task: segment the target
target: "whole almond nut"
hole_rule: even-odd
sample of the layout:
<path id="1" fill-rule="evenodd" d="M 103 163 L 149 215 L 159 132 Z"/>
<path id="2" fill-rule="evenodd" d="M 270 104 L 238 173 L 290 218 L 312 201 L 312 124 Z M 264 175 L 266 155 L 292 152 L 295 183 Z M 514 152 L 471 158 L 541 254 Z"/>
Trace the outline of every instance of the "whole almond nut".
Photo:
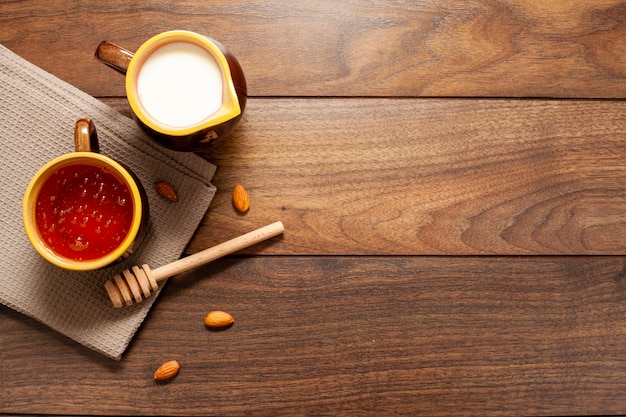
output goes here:
<path id="1" fill-rule="evenodd" d="M 206 326 L 214 328 L 220 328 L 225 327 L 231 325 L 235 321 L 233 317 L 229 314 L 225 312 L 221 311 L 210 311 L 205 317 L 204 322 Z"/>
<path id="2" fill-rule="evenodd" d="M 177 202 L 178 200 L 177 194 L 175 190 L 168 182 L 164 181 L 160 181 L 155 184 L 156 191 L 157 191 L 159 195 L 172 202 Z"/>
<path id="3" fill-rule="evenodd" d="M 239 212 L 244 213 L 249 210 L 250 206 L 250 199 L 248 194 L 245 188 L 242 185 L 238 184 L 234 187 L 232 200 L 234 206 Z"/>
<path id="4" fill-rule="evenodd" d="M 172 360 L 164 363 L 155 371 L 154 376 L 154 380 L 159 381 L 165 381 L 170 379 L 177 375 L 180 369 L 180 365 L 177 360 Z"/>

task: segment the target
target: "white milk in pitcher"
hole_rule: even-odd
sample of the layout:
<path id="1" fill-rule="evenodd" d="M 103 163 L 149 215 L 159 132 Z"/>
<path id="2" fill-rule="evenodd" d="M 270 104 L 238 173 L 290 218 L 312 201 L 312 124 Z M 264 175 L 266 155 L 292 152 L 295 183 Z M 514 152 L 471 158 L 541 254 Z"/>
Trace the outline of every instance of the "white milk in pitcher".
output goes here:
<path id="1" fill-rule="evenodd" d="M 216 61 L 208 51 L 192 43 L 186 42 L 172 42 L 157 49 L 148 57 L 141 68 L 137 81 L 137 92 L 142 105 L 147 113 L 161 124 L 176 128 L 182 128 L 197 125 L 219 109 L 222 104 L 223 88 L 221 71 Z"/>

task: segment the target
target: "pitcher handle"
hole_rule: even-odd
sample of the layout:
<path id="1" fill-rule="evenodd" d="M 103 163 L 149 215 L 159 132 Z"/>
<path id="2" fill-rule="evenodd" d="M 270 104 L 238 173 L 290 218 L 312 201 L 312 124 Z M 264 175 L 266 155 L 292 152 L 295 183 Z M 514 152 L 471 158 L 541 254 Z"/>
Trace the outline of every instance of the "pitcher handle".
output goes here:
<path id="1" fill-rule="evenodd" d="M 102 41 L 97 48 L 94 56 L 95 58 L 123 75 L 125 75 L 128 69 L 130 62 L 133 57 L 133 52 L 127 50 L 115 44 L 108 41 Z"/>

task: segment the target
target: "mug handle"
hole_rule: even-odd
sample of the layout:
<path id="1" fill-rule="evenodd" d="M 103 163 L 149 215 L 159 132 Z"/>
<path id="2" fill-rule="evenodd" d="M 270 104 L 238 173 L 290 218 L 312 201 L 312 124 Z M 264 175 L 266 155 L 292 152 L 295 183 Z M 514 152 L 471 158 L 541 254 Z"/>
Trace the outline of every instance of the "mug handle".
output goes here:
<path id="1" fill-rule="evenodd" d="M 133 52 L 127 50 L 115 44 L 108 41 L 102 41 L 97 48 L 94 55 L 95 58 L 123 75 L 125 75 L 128 69 L 130 62 L 133 57 Z"/>
<path id="2" fill-rule="evenodd" d="M 75 127 L 74 135 L 75 149 L 76 152 L 94 152 L 99 153 L 99 146 L 97 132 L 94 124 L 91 119 L 84 118 L 77 121 Z"/>

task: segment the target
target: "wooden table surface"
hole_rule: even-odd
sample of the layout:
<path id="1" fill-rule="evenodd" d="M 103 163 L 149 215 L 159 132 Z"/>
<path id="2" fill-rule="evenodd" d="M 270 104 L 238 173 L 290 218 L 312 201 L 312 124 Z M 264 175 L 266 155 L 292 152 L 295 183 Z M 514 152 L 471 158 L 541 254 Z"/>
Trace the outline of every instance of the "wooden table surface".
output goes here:
<path id="1" fill-rule="evenodd" d="M 286 227 L 285 235 L 170 281 L 120 362 L 111 361 L 7 307 L 0 307 L 0 413 L 82 415 L 606 415 L 626 413 L 626 3 L 622 1 L 464 0 L 361 0 L 277 1 L 18 0 L 0 2 L 0 43 L 26 59 L 128 115 L 122 77 L 92 59 L 97 44 L 106 39 L 134 50 L 151 35 L 170 29 L 189 29 L 222 41 L 239 59 L 248 79 L 249 103 L 238 130 L 217 148 L 199 154 L 219 167 L 213 181 L 218 192 L 186 251 L 186 255 L 279 219 Z M 204 314 L 213 309 L 229 311 L 237 321 L 225 331 L 211 332 L 203 324 Z M 161 361 L 178 359 L 183 369 L 169 384 L 156 384 L 151 377 Z M 230 202 L 234 184 L 245 184 L 253 203 L 248 215 L 237 215 Z"/>

